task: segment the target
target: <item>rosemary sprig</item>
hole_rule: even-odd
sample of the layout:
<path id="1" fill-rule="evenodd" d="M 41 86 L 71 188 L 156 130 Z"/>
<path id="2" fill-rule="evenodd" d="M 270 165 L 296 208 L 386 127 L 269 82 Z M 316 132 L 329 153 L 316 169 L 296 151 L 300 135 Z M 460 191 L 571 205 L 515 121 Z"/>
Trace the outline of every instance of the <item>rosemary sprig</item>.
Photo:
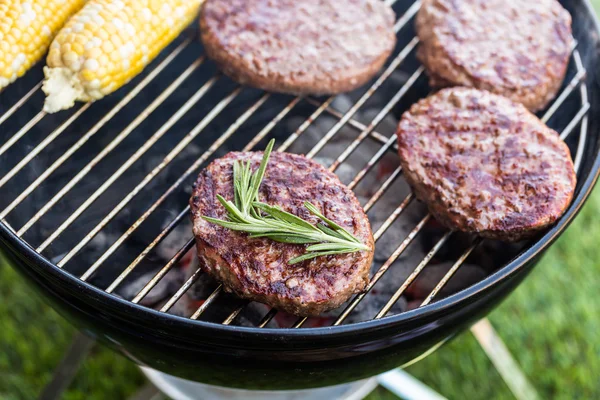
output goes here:
<path id="1" fill-rule="evenodd" d="M 278 242 L 296 244 L 310 244 L 306 249 L 306 253 L 287 262 L 293 264 L 321 256 L 371 250 L 346 230 L 320 213 L 318 209 L 310 202 L 305 202 L 304 205 L 310 213 L 321 219 L 323 223 L 313 225 L 297 216 L 283 210 L 279 207 L 271 205 L 258 201 L 258 194 L 274 144 L 272 139 L 265 149 L 263 158 L 257 171 L 252 174 L 250 161 L 243 163 L 235 160 L 233 167 L 234 201 L 228 201 L 220 195 L 216 196 L 227 212 L 228 221 L 202 216 L 207 221 L 232 230 L 246 232 L 252 238 L 264 237 Z"/>

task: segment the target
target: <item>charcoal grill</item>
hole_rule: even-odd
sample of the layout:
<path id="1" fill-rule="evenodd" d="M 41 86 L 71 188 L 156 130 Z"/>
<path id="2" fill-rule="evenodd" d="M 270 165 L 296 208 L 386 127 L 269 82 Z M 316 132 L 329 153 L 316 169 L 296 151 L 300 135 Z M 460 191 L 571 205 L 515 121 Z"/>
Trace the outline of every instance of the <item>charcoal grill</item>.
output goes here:
<path id="1" fill-rule="evenodd" d="M 325 386 L 361 379 L 420 359 L 491 310 L 527 275 L 541 255 L 571 222 L 584 203 L 598 177 L 600 133 L 596 114 L 600 111 L 598 83 L 598 28 L 589 2 L 581 0 L 563 1 L 573 18 L 576 42 L 565 83 L 554 102 L 539 116 L 558 132 L 570 147 L 579 179 L 574 201 L 556 225 L 530 242 L 509 246 L 445 230 L 436 224 L 424 209 L 415 222 L 405 220 L 406 209 L 419 206 L 411 193 L 399 198 L 396 187 L 403 182 L 401 167 L 396 166 L 377 179 L 382 163 L 396 153 L 394 131 L 385 118 L 398 116 L 411 104 L 429 92 L 423 70 L 416 60 L 413 22 L 420 2 L 392 1 L 397 17 L 398 46 L 385 67 L 371 83 L 339 102 L 339 98 L 287 97 L 241 87 L 220 75 L 212 63 L 205 58 L 193 27 L 172 44 L 144 73 L 120 91 L 96 103 L 82 105 L 71 111 L 50 115 L 42 113 L 41 68 L 33 71 L 0 94 L 0 249 L 7 260 L 68 319 L 90 335 L 111 346 L 139 364 L 188 379 L 215 385 L 255 389 L 287 389 Z M 204 275 L 195 265 L 157 310 L 143 302 L 186 257 L 194 243 L 189 230 L 183 244 L 165 256 L 164 244 L 188 219 L 187 197 L 196 173 L 211 160 L 230 150 L 262 149 L 271 136 L 277 138 L 280 152 L 303 142 L 308 157 L 316 157 L 343 132 L 353 132 L 353 138 L 327 165 L 336 172 L 360 153 L 368 159 L 345 183 L 355 190 L 369 178 L 378 184 L 362 202 L 368 213 L 386 196 L 394 201 L 394 207 L 374 229 L 378 240 L 397 223 L 412 224 L 378 266 L 365 293 L 356 296 L 318 327 L 303 317 L 286 324 L 276 322 L 278 311 L 265 309 L 260 318 L 242 318 L 251 305 L 232 298 L 218 284 L 186 316 L 174 311 Z M 394 287 L 392 296 L 366 321 L 350 322 L 355 311 L 383 282 Z M 443 259 L 451 264 L 425 295 L 399 305 L 431 264 Z M 469 286 L 449 294 L 443 291 L 467 263 L 485 264 L 485 275 Z M 152 274 L 129 299 L 118 290 L 152 270 Z M 401 256 L 418 244 L 426 249 L 419 261 L 409 264 Z M 307 133 L 324 118 L 335 122 L 316 138 Z M 407 267 L 410 271 L 402 281 L 389 282 L 390 270 Z M 368 106 L 377 113 L 363 113 Z"/>

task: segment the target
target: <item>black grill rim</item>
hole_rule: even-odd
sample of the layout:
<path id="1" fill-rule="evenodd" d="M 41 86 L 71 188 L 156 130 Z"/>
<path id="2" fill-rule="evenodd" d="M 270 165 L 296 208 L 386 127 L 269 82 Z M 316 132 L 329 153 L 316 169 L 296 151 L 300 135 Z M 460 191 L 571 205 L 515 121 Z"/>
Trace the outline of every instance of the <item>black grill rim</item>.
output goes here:
<path id="1" fill-rule="evenodd" d="M 338 326 L 303 329 L 262 328 L 227 325 L 191 319 L 157 311 L 131 302 L 97 288 L 92 285 L 77 278 L 52 263 L 15 235 L 7 226 L 0 222 L 0 241 L 10 249 L 25 263 L 35 265 L 56 280 L 65 282 L 78 290 L 80 295 L 103 299 L 107 308 L 121 309 L 124 315 L 135 313 L 154 323 L 161 323 L 172 328 L 185 327 L 223 336 L 218 337 L 217 341 L 224 344 L 228 338 L 239 340 L 252 339 L 255 344 L 261 343 L 267 345 L 285 344 L 286 340 L 292 338 L 298 343 L 303 342 L 316 347 L 333 339 L 352 338 L 357 339 L 356 333 L 386 331 L 391 328 L 399 332 L 403 331 L 401 325 L 409 322 L 414 323 L 427 320 L 450 309 L 463 307 L 474 300 L 479 294 L 489 289 L 500 285 L 526 269 L 553 243 L 574 219 L 591 193 L 600 175 L 600 149 L 596 148 L 592 165 L 576 196 L 566 212 L 554 226 L 525 251 L 499 270 L 481 281 L 457 293 L 419 308 L 379 319 Z M 594 24 L 596 33 L 600 35 L 600 24 L 590 0 L 580 0 Z M 594 82 L 596 85 L 594 94 L 600 93 L 599 82 Z M 594 101 L 590 99 L 592 106 L 588 115 L 593 115 Z"/>

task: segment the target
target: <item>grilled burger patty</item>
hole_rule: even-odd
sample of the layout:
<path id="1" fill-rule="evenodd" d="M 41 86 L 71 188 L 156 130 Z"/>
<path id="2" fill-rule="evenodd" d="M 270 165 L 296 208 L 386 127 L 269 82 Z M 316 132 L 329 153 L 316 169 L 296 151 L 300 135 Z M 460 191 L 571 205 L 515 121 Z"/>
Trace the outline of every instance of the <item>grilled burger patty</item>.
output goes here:
<path id="1" fill-rule="evenodd" d="M 393 49 L 396 41 L 393 27 L 395 18 L 393 10 L 380 0 L 311 0 L 307 1 L 287 0 L 206 0 L 200 16 L 201 36 L 208 56 L 216 61 L 225 73 L 239 82 L 270 91 L 298 94 L 334 94 L 352 90 L 364 84 L 381 68 Z"/>
<path id="2" fill-rule="evenodd" d="M 501 96 L 471 88 L 448 88 L 416 103 L 403 115 L 398 128 L 399 153 L 404 173 L 418 198 L 426 203 L 431 213 L 442 223 L 451 229 L 477 233 L 484 237 L 510 241 L 524 239 L 555 222 L 565 211 L 572 199 L 576 183 L 576 177 L 569 150 L 557 133 L 548 127 L 521 105 Z"/>
<path id="3" fill-rule="evenodd" d="M 338 307 L 353 294 L 362 291 L 368 282 L 368 276 L 374 252 L 361 252 L 319 257 L 293 265 L 286 263 L 291 259 L 305 253 L 305 245 L 279 243 L 266 238 L 249 238 L 247 234 L 230 230 L 205 221 L 202 215 L 226 220 L 227 212 L 215 198 L 218 193 L 230 201 L 233 197 L 233 161 L 238 160 L 252 160 L 252 170 L 258 169 L 263 152 L 232 152 L 210 164 L 198 177 L 190 202 L 198 255 L 203 269 L 222 282 L 227 289 L 244 298 L 261 302 L 296 315 L 313 316 Z M 332 173 L 319 164 L 302 156 L 285 153 L 272 153 L 259 194 L 260 201 L 277 206 L 314 224 L 319 222 L 302 204 L 309 200 L 326 216 L 343 227 L 373 250 L 374 242 L 369 222 L 354 194 Z"/>
<path id="4" fill-rule="evenodd" d="M 532 111 L 542 110 L 556 94 L 565 76 L 573 41 L 571 30 L 571 16 L 556 0 L 525 1 L 519 0 L 424 0 L 416 19 L 417 34 L 421 42 L 417 56 L 427 69 L 431 86 L 437 87 L 452 86 L 468 86 L 486 90 L 503 95 L 523 104 Z"/>

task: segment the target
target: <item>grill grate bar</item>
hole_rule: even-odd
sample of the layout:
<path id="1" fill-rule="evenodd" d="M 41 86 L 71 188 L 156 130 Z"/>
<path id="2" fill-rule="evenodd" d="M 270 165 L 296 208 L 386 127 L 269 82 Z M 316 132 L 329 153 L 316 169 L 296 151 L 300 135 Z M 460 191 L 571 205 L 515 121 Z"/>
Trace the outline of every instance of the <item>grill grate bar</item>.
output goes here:
<path id="1" fill-rule="evenodd" d="M 586 86 L 582 84 L 580 87 L 580 93 L 582 105 L 580 110 L 563 131 L 560 136 L 562 140 L 565 140 L 572 131 L 588 112 L 590 107 L 588 99 Z M 585 76 L 586 72 L 582 62 L 579 51 L 575 49 L 573 52 L 573 56 L 577 71 L 576 76 L 582 74 Z M 587 132 L 582 135 L 584 136 L 580 136 L 579 141 L 585 143 Z M 569 95 L 573 89 L 570 89 L 571 85 L 570 83 L 564 92 L 569 91 Z M 554 114 L 558 108 L 553 105 L 551 108 Z M 562 93 L 558 100 L 564 101 Z M 580 150 L 578 146 L 578 153 L 576 156 L 576 160 Z M 548 119 L 553 115 L 551 113 Z M 587 118 L 585 124 L 587 126 Z M 583 145 L 580 149 L 583 150 Z"/>
<path id="2" fill-rule="evenodd" d="M 398 290 L 394 294 L 386 304 L 375 317 L 375 319 L 379 319 L 386 315 L 393 306 L 408 287 L 426 266 L 429 262 L 447 241 L 453 232 L 449 230 L 435 245 L 425 257 L 424 257 L 411 274 L 404 282 Z"/>
<path id="3" fill-rule="evenodd" d="M 239 314 L 243 309 L 245 305 L 245 303 L 234 310 L 222 323 L 224 325 L 229 325 Z"/>
<path id="4" fill-rule="evenodd" d="M 154 111 L 202 64 L 205 58 L 201 57 L 191 64 L 186 71 L 182 74 L 163 92 L 114 139 L 90 162 L 74 177 L 48 202 L 30 219 L 20 231 L 21 235 L 26 231 L 37 221 L 82 179 L 109 153 L 113 150 L 126 138 Z M 79 213 L 86 209 L 91 203 L 89 199 L 41 244 L 36 251 L 41 252 L 73 222 L 78 217 Z M 197 91 L 193 98 L 201 98 L 215 82 L 217 78 L 215 77 L 209 81 Z M 135 153 L 138 158 L 146 149 L 164 133 L 164 131 L 159 135 L 156 134 Z M 124 164 L 128 166 L 131 160 L 136 160 L 135 155 Z M 125 168 L 121 167 L 119 171 L 123 172 Z M 104 190 L 109 186 L 103 185 Z M 181 116 L 180 111 L 175 114 Z"/>
<path id="5" fill-rule="evenodd" d="M 190 318 L 194 320 L 198 319 L 201 315 L 221 292 L 222 286 L 222 284 L 219 284 L 218 286 L 213 292 L 196 311 Z"/>
<path id="6" fill-rule="evenodd" d="M 160 310 L 162 312 L 168 312 L 170 309 L 193 284 L 198 280 L 202 273 L 202 271 L 199 267 L 189 278 L 167 302 Z"/>
<path id="7" fill-rule="evenodd" d="M 375 141 L 381 144 L 385 144 L 390 138 L 380 133 L 373 129 L 370 134 L 371 138 Z M 360 131 L 367 129 L 367 126 L 360 122 L 352 118 L 348 121 L 348 125 Z M 330 107 L 327 107 L 323 109 L 328 114 L 337 118 L 342 118 L 344 114 Z M 309 103 L 317 107 L 321 106 L 322 104 L 316 100 L 311 98 L 304 99 Z"/>
<path id="8" fill-rule="evenodd" d="M 320 115 L 330 104 L 335 98 L 335 95 L 327 99 L 300 125 L 294 133 L 293 133 L 278 147 L 278 151 L 286 151 L 295 141 Z"/>
<path id="9" fill-rule="evenodd" d="M 147 294 L 169 271 L 194 245 L 194 239 L 191 239 L 180 249 L 168 263 L 164 266 L 136 296 L 132 301 L 133 303 L 137 303 L 143 299 Z M 174 297 L 178 294 L 176 293 L 173 297 Z"/>
<path id="10" fill-rule="evenodd" d="M 43 81 L 41 81 L 38 83 L 16 103 L 0 117 L 0 125 L 6 121 L 15 112 L 37 92 L 37 90 L 41 88 Z"/>
<path id="11" fill-rule="evenodd" d="M 164 70 L 191 41 L 190 38 L 181 44 L 153 70 L 133 89 L 96 124 L 48 168 L 32 183 L 7 207 L 0 213 L 0 218 L 4 218 L 28 196 L 52 173 L 57 169 L 80 148 L 94 135 L 115 115 L 143 90 L 158 74 Z"/>
<path id="12" fill-rule="evenodd" d="M 215 300 L 223 291 L 223 284 L 220 284 L 206 299 L 202 304 L 196 311 L 192 316 L 197 316 L 193 319 L 199 318 L 202 314 Z M 200 268 L 198 268 L 198 272 L 199 271 L 203 270 Z"/>
<path id="13" fill-rule="evenodd" d="M 332 164 L 329 168 L 333 173 L 374 130 L 391 110 L 401 99 L 413 85 L 423 72 L 423 68 L 421 66 L 405 83 L 389 102 L 381 110 L 367 126 L 360 124 L 364 127 L 357 138 L 352 142 Z M 352 190 L 377 163 L 385 154 L 396 140 L 396 136 L 392 135 L 368 162 L 357 174 L 348 185 L 348 188 Z M 375 204 L 379 197 L 370 203 Z M 382 192 L 382 195 L 387 188 L 386 186 Z M 345 119 L 342 116 L 341 120 Z M 365 211 L 369 210 L 365 208 Z"/>
<path id="14" fill-rule="evenodd" d="M 423 302 L 421 303 L 420 307 L 429 304 L 436 295 L 445 285 L 451 278 L 458 269 L 464 262 L 472 252 L 483 240 L 481 237 L 477 237 L 472 244 L 461 256 L 453 265 Z"/>
<path id="15" fill-rule="evenodd" d="M 360 134 L 344 151 L 333 164 L 329 169 L 334 170 L 350 156 L 353 152 L 362 142 L 388 114 L 392 109 L 404 96 L 422 74 L 425 69 L 421 66 L 416 70 L 402 87 L 378 114 L 372 121 L 367 128 L 363 130 Z M 388 150 L 385 147 L 380 149 L 381 157 Z"/>
<path id="16" fill-rule="evenodd" d="M 354 119 L 350 118 L 347 126 L 354 128 L 359 131 L 367 130 L 367 126 L 360 122 Z M 381 144 L 387 141 L 388 137 L 374 130 L 370 134 L 371 138 L 375 141 Z M 334 109 L 330 107 L 326 107 L 323 111 L 327 112 L 326 113 L 339 119 L 343 117 L 343 114 Z M 321 107 L 322 103 L 315 99 L 308 97 L 303 99 L 308 103 L 316 107 Z"/>
<path id="17" fill-rule="evenodd" d="M 308 317 L 302 317 L 300 318 L 290 327 L 294 329 L 301 328 L 303 325 L 308 319 Z"/>
<path id="18" fill-rule="evenodd" d="M 276 309 L 272 308 L 263 318 L 260 322 L 258 326 L 259 328 L 263 328 L 275 317 L 278 312 Z"/>
<path id="19" fill-rule="evenodd" d="M 397 21 L 394 27 L 396 33 L 410 21 L 416 14 L 420 8 L 421 4 L 421 0 L 415 1 Z M 385 2 L 391 6 L 398 0 L 391 0 Z"/>
<path id="20" fill-rule="evenodd" d="M 0 219 L 0 223 L 4 224 L 7 227 L 14 233 L 16 234 L 16 232 L 14 228 L 4 219 Z"/>
<path id="21" fill-rule="evenodd" d="M 280 122 L 302 99 L 301 97 L 296 97 L 290 102 L 286 108 L 285 108 L 262 129 L 243 149 L 242 151 L 249 151 L 252 149 Z"/>
<path id="22" fill-rule="evenodd" d="M 400 175 L 402 171 L 402 167 L 397 167 L 394 171 L 374 194 L 370 200 L 363 207 L 366 213 L 373 206 L 391 185 Z"/>
<path id="23" fill-rule="evenodd" d="M 371 137 L 384 146 L 381 147 L 363 169 L 362 168 L 347 186 L 352 189 L 357 185 L 372 168 L 385 154 L 391 147 L 397 148 L 396 142 L 397 138 L 395 134 L 389 137 L 383 135 L 373 130 L 370 133 Z M 393 174 L 394 178 L 384 183 L 378 190 L 383 194 L 388 187 L 395 179 L 395 174 L 399 174 L 402 168 L 398 167 Z M 362 131 L 368 129 L 368 127 L 360 122 L 350 119 L 348 124 Z M 373 198 L 364 206 L 365 212 L 378 200 L 380 196 Z M 328 107 L 325 111 L 336 117 L 341 118 L 342 114 Z M 336 160 L 334 164 L 338 161 Z"/>
<path id="24" fill-rule="evenodd" d="M 574 168 L 577 174 L 579 170 L 587 137 L 588 119 L 587 113 L 582 120 L 581 124 L 579 140 L 575 158 L 574 161 Z M 580 87 L 580 93 L 581 99 L 583 104 L 589 104 L 588 94 L 586 85 L 581 84 Z M 574 58 L 576 66 L 579 71 L 585 71 L 579 52 L 575 50 L 574 54 Z"/>
<path id="25" fill-rule="evenodd" d="M 0 188 L 6 184 L 11 179 L 26 165 L 42 151 L 68 127 L 86 110 L 89 108 L 92 103 L 86 103 L 80 108 L 66 121 L 58 128 L 56 129 L 30 152 L 14 167 L 4 176 L 0 180 Z"/>
<path id="26" fill-rule="evenodd" d="M 88 270 L 81 279 L 85 280 L 116 250 L 121 246 L 121 245 L 150 215 L 172 193 L 198 168 L 232 135 L 236 132 L 241 125 L 257 111 L 271 95 L 265 93 L 258 101 L 247 110 L 218 138 L 200 158 L 189 167 L 166 192 L 148 208 L 140 218 L 138 218 L 126 232 L 117 239 Z M 167 235 L 171 232 L 189 211 L 188 206 L 177 215 L 152 243 L 161 241 Z M 122 279 L 127 276 L 129 267 L 125 271 L 127 274 L 120 276 L 118 281 L 113 282 L 107 291 L 110 293 L 114 289 L 113 285 L 118 285 Z M 153 247 L 142 253 L 142 259 L 149 253 Z"/>
<path id="27" fill-rule="evenodd" d="M 216 105 L 188 135 L 174 147 L 162 161 L 115 207 L 111 211 L 101 222 L 60 261 L 57 265 L 61 267 L 67 262 L 112 220 L 129 202 L 134 197 L 172 161 L 176 158 L 197 135 L 201 133 L 206 126 L 229 104 L 238 96 L 242 89 L 238 87 Z M 81 210 L 86 208 L 94 201 L 127 169 L 149 148 L 161 137 L 185 114 L 200 100 L 209 89 L 215 81 L 211 79 L 211 85 L 207 84 L 203 86 L 206 90 L 201 89 L 191 98 L 170 118 L 168 122 L 161 127 L 152 138 L 136 151 L 134 155 L 127 160 L 118 171 L 109 178 L 73 215 L 73 221 L 81 214 Z"/>
<path id="28" fill-rule="evenodd" d="M 169 223 L 163 230 L 160 235 L 141 253 L 111 284 L 106 290 L 107 293 L 112 293 L 117 286 L 123 281 L 140 261 L 152 250 L 147 248 L 153 246 L 155 242 L 159 242 L 175 228 L 178 224 L 187 214 L 189 210 L 186 208 L 179 213 L 174 220 Z M 120 245 L 139 225 L 134 223 L 111 247 L 79 278 L 85 282 L 100 266 Z"/>
<path id="29" fill-rule="evenodd" d="M 585 136 L 584 136 L 580 138 L 574 163 L 574 168 L 576 173 L 578 173 L 581 163 L 583 154 L 583 150 L 585 146 Z M 586 115 L 583 119 L 581 125 L 581 130 L 583 133 L 583 131 L 587 132 L 588 124 L 588 116 Z M 585 92 L 587 97 L 587 89 Z"/>
<path id="30" fill-rule="evenodd" d="M 414 195 L 411 191 L 402 202 L 388 217 L 380 227 L 373 235 L 375 241 L 377 241 L 385 232 L 389 227 L 400 215 L 412 201 L 414 199 Z"/>
<path id="31" fill-rule="evenodd" d="M 41 111 L 28 122 L 14 135 L 3 145 L 0 148 L 0 155 L 4 154 L 7 150 L 11 147 L 23 136 L 34 126 L 47 114 L 43 111 Z"/>
<path id="32" fill-rule="evenodd" d="M 350 109 L 344 114 L 343 118 L 334 125 L 306 155 L 307 157 L 312 158 L 331 140 L 348 121 L 373 95 L 414 49 L 418 43 L 418 38 L 413 38 L 405 48 L 396 56 L 392 62 L 373 84 Z M 403 92 L 398 94 L 394 97 L 398 97 L 397 102 L 404 94 L 407 89 Z M 413 84 L 411 83 L 409 87 Z"/>
<path id="33" fill-rule="evenodd" d="M 589 111 L 590 105 L 591 104 L 587 103 L 583 105 L 583 106 L 578 112 L 575 117 L 574 117 L 563 131 L 560 136 L 561 139 L 564 140 L 569 136 L 572 131 L 579 123 L 587 113 Z"/>
<path id="34" fill-rule="evenodd" d="M 542 117 L 541 119 L 545 124 L 550 119 L 573 91 L 579 84 L 586 75 L 586 71 L 578 68 L 578 72 L 576 74 L 572 79 L 567 86 Z M 573 53 L 578 55 L 580 54 L 576 51 Z"/>
<path id="35" fill-rule="evenodd" d="M 369 161 L 365 167 L 360 170 L 350 184 L 348 185 L 351 189 L 355 187 L 365 176 L 381 159 L 393 145 L 396 141 L 396 136 L 394 133 L 388 140 L 378 151 L 373 158 Z"/>
<path id="36" fill-rule="evenodd" d="M 414 239 L 431 217 L 428 213 L 413 229 L 396 249 L 393 253 L 379 269 L 371 279 L 364 292 L 356 295 L 333 324 L 333 326 L 340 325 L 348 316 L 385 273 L 393 263 L 402 253 Z"/>
<path id="37" fill-rule="evenodd" d="M 373 133 L 372 131 L 371 137 L 374 141 L 378 142 L 381 144 L 385 144 L 386 142 L 389 138 L 378 133 L 379 132 L 374 131 Z M 394 148 L 397 148 L 397 146 L 394 146 Z"/>

